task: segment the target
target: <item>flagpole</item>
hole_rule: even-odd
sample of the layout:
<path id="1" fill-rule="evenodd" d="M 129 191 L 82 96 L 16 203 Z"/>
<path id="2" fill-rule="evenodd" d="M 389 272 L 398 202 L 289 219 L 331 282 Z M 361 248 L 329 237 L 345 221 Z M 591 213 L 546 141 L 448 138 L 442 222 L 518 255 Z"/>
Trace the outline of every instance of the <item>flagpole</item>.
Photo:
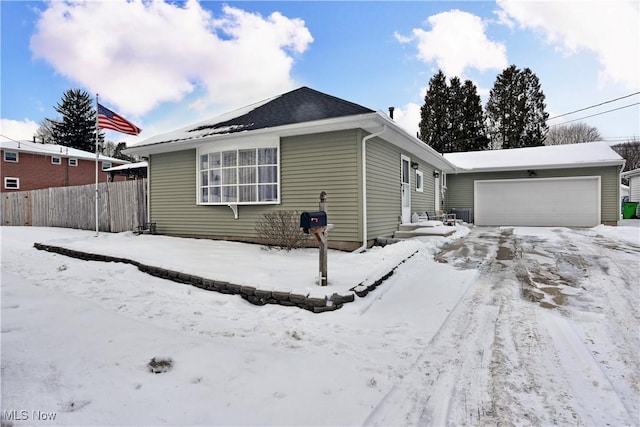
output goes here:
<path id="1" fill-rule="evenodd" d="M 95 149 L 96 158 L 95 161 L 95 217 L 96 235 L 97 238 L 99 234 L 99 220 L 98 213 L 99 215 L 98 202 L 99 192 L 98 181 L 99 177 L 98 172 L 99 154 L 98 150 L 99 132 L 99 123 L 98 119 L 99 111 L 98 104 L 99 94 L 96 94 L 96 118 L 95 116 L 96 124 Z"/>

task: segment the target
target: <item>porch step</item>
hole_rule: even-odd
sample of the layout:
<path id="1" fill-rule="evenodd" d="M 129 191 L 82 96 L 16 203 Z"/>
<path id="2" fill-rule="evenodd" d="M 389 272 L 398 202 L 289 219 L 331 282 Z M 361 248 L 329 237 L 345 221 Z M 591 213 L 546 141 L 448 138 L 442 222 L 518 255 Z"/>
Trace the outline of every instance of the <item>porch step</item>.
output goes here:
<path id="1" fill-rule="evenodd" d="M 446 237 L 451 235 L 455 233 L 456 229 L 455 227 L 418 227 L 411 230 L 401 230 L 394 232 L 393 237 L 399 239 L 406 239 L 414 237 L 423 236 L 435 236 Z"/>
<path id="2" fill-rule="evenodd" d="M 408 223 L 406 224 L 400 224 L 398 228 L 399 228 L 399 231 L 412 231 L 422 227 L 425 227 L 415 223 Z"/>

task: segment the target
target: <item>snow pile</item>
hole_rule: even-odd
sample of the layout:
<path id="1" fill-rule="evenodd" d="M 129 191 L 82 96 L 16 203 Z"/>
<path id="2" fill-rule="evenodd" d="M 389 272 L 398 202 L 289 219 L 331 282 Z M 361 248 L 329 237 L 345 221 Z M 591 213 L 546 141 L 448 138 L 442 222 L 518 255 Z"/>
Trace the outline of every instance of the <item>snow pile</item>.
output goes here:
<path id="1" fill-rule="evenodd" d="M 603 226 L 592 229 L 475 227 L 463 238 L 426 237 L 357 254 L 329 253 L 330 289 L 377 274 L 417 250 L 395 273 L 374 291 L 334 312 L 319 314 L 279 305 L 254 306 L 237 296 L 225 295 L 152 277 L 127 264 L 84 261 L 34 249 L 33 242 L 44 242 L 134 259 L 168 268 L 232 275 L 237 281 L 313 288 L 318 250 L 287 252 L 265 251 L 254 245 L 126 234 L 92 236 L 91 232 L 63 229 L 19 227 L 0 227 L 2 250 L 2 415 L 7 425 L 365 425 L 635 425 L 640 417 L 640 362 L 638 261 L 640 253 L 638 230 Z M 562 299 L 531 301 L 521 294 L 525 283 L 541 292 L 561 292 Z M 172 370 L 154 375 L 147 365 L 152 358 L 171 359 Z M 306 263 L 312 271 L 296 266 Z"/>
<path id="2" fill-rule="evenodd" d="M 235 242 L 182 238 L 154 235 L 139 235 L 129 232 L 113 234 L 101 233 L 96 237 L 92 232 L 76 231 L 69 237 L 51 239 L 40 243 L 96 254 L 127 258 L 147 265 L 241 285 L 252 286 L 265 290 L 273 290 L 321 296 L 344 292 L 361 283 L 378 279 L 420 249 L 435 248 L 445 242 L 433 240 L 427 243 L 413 240 L 408 240 L 384 247 L 374 247 L 362 253 L 352 253 L 332 250 L 328 250 L 328 267 L 329 287 L 318 287 L 318 250 L 313 248 L 290 251 L 267 250 L 262 246 Z M 460 237 L 468 232 L 467 227 L 457 227 L 458 232 L 454 238 Z M 452 227 L 442 227 L 450 232 Z"/>
<path id="3" fill-rule="evenodd" d="M 534 147 L 470 152 L 448 153 L 444 154 L 444 158 L 460 168 L 476 171 L 489 170 L 545 169 L 571 165 L 573 167 L 578 167 L 596 165 L 622 165 L 624 161 L 617 152 L 612 149 L 607 142 L 590 142 L 588 143 Z"/>

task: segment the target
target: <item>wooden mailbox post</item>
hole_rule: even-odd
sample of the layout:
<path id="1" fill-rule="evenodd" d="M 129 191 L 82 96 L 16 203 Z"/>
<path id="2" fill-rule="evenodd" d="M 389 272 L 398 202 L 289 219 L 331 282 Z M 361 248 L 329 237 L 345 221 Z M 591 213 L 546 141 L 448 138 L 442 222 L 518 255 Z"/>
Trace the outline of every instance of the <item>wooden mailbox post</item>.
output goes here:
<path id="1" fill-rule="evenodd" d="M 300 226 L 302 227 L 305 233 L 313 234 L 319 245 L 319 286 L 326 286 L 328 282 L 327 271 L 328 232 L 332 227 L 326 222 L 327 194 L 323 190 L 320 194 L 319 212 L 303 212 L 301 216 Z"/>

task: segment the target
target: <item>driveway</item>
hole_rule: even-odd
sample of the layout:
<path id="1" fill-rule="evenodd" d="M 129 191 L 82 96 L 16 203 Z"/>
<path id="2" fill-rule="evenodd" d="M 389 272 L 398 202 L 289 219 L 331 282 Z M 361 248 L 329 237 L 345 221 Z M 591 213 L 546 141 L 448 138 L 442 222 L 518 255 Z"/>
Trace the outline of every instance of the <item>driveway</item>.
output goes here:
<path id="1" fill-rule="evenodd" d="M 459 269 L 478 269 L 478 275 L 470 289 L 417 359 L 414 365 L 375 408 L 365 423 L 371 425 L 518 425 L 570 424 L 575 425 L 618 425 L 637 424 L 639 417 L 640 375 L 639 302 L 640 246 L 631 240 L 607 238 L 597 233 L 597 229 L 544 229 L 475 227 L 465 238 L 445 245 L 435 259 Z"/>

